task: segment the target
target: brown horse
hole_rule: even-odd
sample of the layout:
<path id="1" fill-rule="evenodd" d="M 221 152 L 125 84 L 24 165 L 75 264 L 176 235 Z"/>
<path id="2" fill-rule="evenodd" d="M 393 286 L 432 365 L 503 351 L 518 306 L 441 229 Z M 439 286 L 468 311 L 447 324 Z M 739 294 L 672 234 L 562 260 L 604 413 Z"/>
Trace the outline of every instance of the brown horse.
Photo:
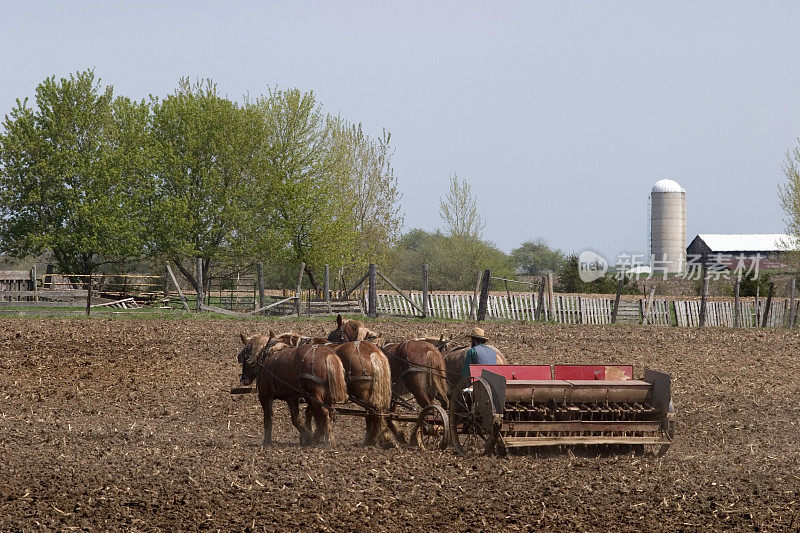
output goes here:
<path id="1" fill-rule="evenodd" d="M 332 347 L 341 360 L 345 370 L 347 386 L 350 399 L 365 408 L 369 414 L 365 417 L 366 429 L 363 445 L 375 445 L 390 446 L 392 442 L 389 434 L 384 415 L 388 413 L 391 402 L 391 372 L 387 358 L 378 346 L 366 341 L 355 341 Z M 328 344 L 327 339 L 316 337 L 307 337 L 297 333 L 289 332 L 278 335 L 276 339 L 291 346 L 298 346 L 306 344 Z"/>
<path id="2" fill-rule="evenodd" d="M 425 341 L 412 339 L 396 343 L 391 343 L 383 345 L 383 350 L 387 354 L 392 372 L 393 391 L 399 395 L 411 393 L 421 408 L 438 399 L 443 406 L 447 406 L 446 370 L 443 356 L 436 347 Z"/>
<path id="3" fill-rule="evenodd" d="M 375 445 L 389 446 L 393 443 L 388 433 L 384 415 L 389 412 L 391 404 L 391 372 L 389 362 L 379 347 L 367 341 L 354 341 L 334 347 L 344 367 L 348 392 L 352 401 L 367 409 L 368 413 L 365 418 L 366 424 L 366 433 L 362 445 Z"/>
<path id="4" fill-rule="evenodd" d="M 447 386 L 444 359 L 436 347 L 427 342 L 419 340 L 409 340 L 398 343 L 382 344 L 382 335 L 368 328 L 361 321 L 346 319 L 337 314 L 337 327 L 327 338 L 333 342 L 342 342 L 369 339 L 381 348 L 388 358 L 391 370 L 392 396 L 391 412 L 395 411 L 402 395 L 409 393 L 414 397 L 419 406 L 423 408 L 438 399 L 443 406 L 447 407 Z M 387 425 L 399 440 L 404 440 L 404 435 L 399 430 L 393 420 L 387 419 Z"/>
<path id="5" fill-rule="evenodd" d="M 333 443 L 330 424 L 333 404 L 346 402 L 348 397 L 344 369 L 340 360 L 332 350 L 326 346 L 312 345 L 292 347 L 275 340 L 272 331 L 269 337 L 259 335 L 248 337 L 240 334 L 244 347 L 237 357 L 242 366 L 241 383 L 246 386 L 257 380 L 259 398 L 264 416 L 264 446 L 272 443 L 273 400 L 285 400 L 290 411 L 292 424 L 300 432 L 300 444 Z M 305 425 L 300 423 L 299 402 L 302 397 L 308 402 Z M 312 415 L 317 427 L 315 433 L 311 433 L 311 419 Z"/>
<path id="6" fill-rule="evenodd" d="M 444 356 L 446 368 L 448 387 L 451 392 L 462 378 L 462 373 L 465 356 L 471 346 L 458 343 L 452 340 L 447 340 L 442 335 L 439 339 L 428 337 L 423 339 L 433 344 L 439 349 Z M 486 342 L 486 345 L 492 348 L 497 353 L 497 364 L 508 364 L 507 360 L 500 350 L 491 344 Z"/>
<path id="7" fill-rule="evenodd" d="M 389 360 L 392 378 L 392 403 L 389 411 L 394 413 L 399 405 L 405 402 L 401 397 L 410 392 L 421 409 L 438 399 L 443 408 L 447 409 L 447 385 L 444 360 L 440 352 L 430 343 L 417 340 L 409 340 L 398 343 L 384 344 L 383 349 Z M 394 421 L 389 419 L 386 424 L 399 441 L 405 441 L 405 435 L 397 427 Z"/>

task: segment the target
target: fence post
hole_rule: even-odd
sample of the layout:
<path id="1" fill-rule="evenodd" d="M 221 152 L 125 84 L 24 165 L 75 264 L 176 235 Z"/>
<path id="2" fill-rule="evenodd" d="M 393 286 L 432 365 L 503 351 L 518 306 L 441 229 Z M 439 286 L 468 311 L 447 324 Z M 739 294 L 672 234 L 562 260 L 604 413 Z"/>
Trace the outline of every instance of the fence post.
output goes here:
<path id="1" fill-rule="evenodd" d="M 201 307 L 203 303 L 204 299 L 204 291 L 203 268 L 203 259 L 200 257 L 196 257 L 196 270 L 197 292 L 196 312 L 201 312 Z"/>
<path id="2" fill-rule="evenodd" d="M 646 302 L 644 315 L 642 320 L 643 324 L 646 321 L 648 325 L 652 324 L 651 316 L 655 290 L 656 289 L 654 284 L 650 289 L 648 298 L 647 298 Z"/>
<path id="3" fill-rule="evenodd" d="M 741 273 L 740 269 L 737 273 L 737 277 L 735 281 L 734 292 L 734 314 L 733 327 L 735 328 L 739 327 L 740 290 Z"/>
<path id="4" fill-rule="evenodd" d="M 422 301 L 422 314 L 423 318 L 427 318 L 429 313 L 428 312 L 429 307 L 428 302 L 428 287 L 429 267 L 426 262 L 423 266 Z"/>
<path id="5" fill-rule="evenodd" d="M 795 297 L 796 279 L 794 276 L 791 281 L 790 291 L 789 318 L 788 328 L 791 329 L 794 327 L 795 319 Z"/>
<path id="6" fill-rule="evenodd" d="M 298 319 L 301 315 L 301 288 L 304 271 L 305 267 L 305 263 L 301 261 L 300 265 L 298 278 L 296 288 L 295 294 L 296 298 L 296 312 Z"/>
<path id="7" fill-rule="evenodd" d="M 327 313 L 331 315 L 332 309 L 331 310 L 330 288 L 330 272 L 329 265 L 325 263 L 324 267 L 323 290 L 323 296 L 327 309 Z"/>
<path id="8" fill-rule="evenodd" d="M 92 285 L 92 276 L 90 271 L 87 280 L 87 291 L 86 308 L 85 312 L 86 316 L 90 316 L 91 310 Z"/>
<path id="9" fill-rule="evenodd" d="M 624 282 L 624 274 L 619 279 L 613 307 L 612 309 L 611 324 L 615 324 L 616 322 L 618 311 L 621 293 Z"/>
<path id="10" fill-rule="evenodd" d="M 486 316 L 490 282 L 491 280 L 491 270 L 484 270 L 481 284 L 481 288 L 477 313 L 476 318 L 477 321 L 484 321 Z"/>
<path id="11" fill-rule="evenodd" d="M 762 328 L 767 327 L 772 299 L 774 291 L 774 282 L 770 282 L 769 288 L 763 317 L 762 322 Z"/>
<path id="12" fill-rule="evenodd" d="M 166 270 L 169 275 L 171 280 L 175 286 L 184 309 L 188 312 L 191 311 L 186 299 L 183 294 L 177 280 L 168 263 L 166 265 Z"/>
<path id="13" fill-rule="evenodd" d="M 53 289 L 53 278 L 54 268 L 52 264 L 48 263 L 46 267 L 45 275 L 43 279 L 43 288 L 48 287 Z"/>
<path id="14" fill-rule="evenodd" d="M 39 301 L 38 293 L 37 280 L 37 268 L 34 263 L 30 271 L 31 289 L 34 293 L 34 301 Z"/>
<path id="15" fill-rule="evenodd" d="M 368 316 L 373 318 L 377 316 L 377 268 L 375 264 L 371 263 L 369 266 L 368 277 Z"/>
<path id="16" fill-rule="evenodd" d="M 263 308 L 266 304 L 265 293 L 263 279 L 263 266 L 261 262 L 256 262 L 257 286 L 259 300 L 258 308 Z"/>
<path id="17" fill-rule="evenodd" d="M 168 300 L 169 296 L 169 273 L 167 268 L 165 268 L 164 273 L 163 289 L 164 297 L 165 300 Z"/>
<path id="18" fill-rule="evenodd" d="M 549 308 L 551 320 L 555 318 L 555 302 L 553 288 L 553 273 L 548 271 L 547 276 L 547 281 L 548 287 L 547 285 L 549 304 Z"/>
<path id="19" fill-rule="evenodd" d="M 470 309 L 470 320 L 476 320 L 477 314 L 478 303 L 480 287 L 481 282 L 482 278 L 482 272 L 478 270 L 477 274 L 475 287 L 471 304 Z"/>
<path id="20" fill-rule="evenodd" d="M 536 308 L 535 320 L 538 321 L 541 319 L 543 311 L 544 303 L 544 293 L 546 282 L 546 277 L 542 276 L 539 286 L 537 307 Z"/>
<path id="21" fill-rule="evenodd" d="M 699 322 L 698 326 L 701 328 L 705 327 L 707 308 L 707 302 L 709 279 L 709 275 L 707 267 L 707 255 L 704 253 L 702 258 L 703 280 L 699 318 Z"/>

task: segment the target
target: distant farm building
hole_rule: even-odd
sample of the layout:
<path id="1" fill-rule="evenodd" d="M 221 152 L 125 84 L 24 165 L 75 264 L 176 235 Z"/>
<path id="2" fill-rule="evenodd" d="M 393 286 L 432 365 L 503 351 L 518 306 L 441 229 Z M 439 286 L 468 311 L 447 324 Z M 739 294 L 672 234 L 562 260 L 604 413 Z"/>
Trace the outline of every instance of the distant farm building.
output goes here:
<path id="1" fill-rule="evenodd" d="M 778 264 L 787 252 L 799 250 L 798 242 L 793 236 L 786 234 L 698 234 L 692 241 L 686 249 L 688 257 L 699 257 L 705 254 L 709 256 L 723 256 L 733 258 L 751 258 L 759 257 L 767 260 L 760 266 L 768 268 L 781 266 Z"/>

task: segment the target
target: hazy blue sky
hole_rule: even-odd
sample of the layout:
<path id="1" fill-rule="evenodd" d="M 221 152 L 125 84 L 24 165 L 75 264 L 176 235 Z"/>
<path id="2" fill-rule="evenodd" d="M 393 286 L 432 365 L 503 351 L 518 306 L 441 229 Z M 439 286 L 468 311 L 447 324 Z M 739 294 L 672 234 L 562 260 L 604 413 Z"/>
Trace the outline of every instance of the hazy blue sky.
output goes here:
<path id="1" fill-rule="evenodd" d="M 468 2 L 75 2 L 0 2 L 0 115 L 9 112 L 16 98 L 31 95 L 36 84 L 48 75 L 62 76 L 90 66 L 118 92 L 137 98 L 173 91 L 180 76 L 212 77 L 231 99 L 263 92 L 268 85 L 314 90 L 327 111 L 362 123 L 374 134 L 387 127 L 397 150 L 394 163 L 401 187 L 407 227 L 439 228 L 437 206 L 453 172 L 471 182 L 487 224 L 484 236 L 508 251 L 524 241 L 541 235 L 552 245 L 569 251 L 592 247 L 611 255 L 621 251 L 646 252 L 647 198 L 651 185 L 660 178 L 674 178 L 687 189 L 688 241 L 697 233 L 783 232 L 776 191 L 786 150 L 794 146 L 800 133 L 800 2 L 579 2 L 472 3 Z"/>

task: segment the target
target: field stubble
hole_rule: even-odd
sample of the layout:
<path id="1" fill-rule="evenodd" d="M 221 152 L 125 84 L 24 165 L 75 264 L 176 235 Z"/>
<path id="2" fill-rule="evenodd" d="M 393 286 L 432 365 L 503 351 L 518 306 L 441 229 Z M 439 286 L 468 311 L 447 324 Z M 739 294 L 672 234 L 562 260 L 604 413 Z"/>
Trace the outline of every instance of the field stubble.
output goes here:
<path id="1" fill-rule="evenodd" d="M 800 363 L 800 333 L 785 331 L 495 324 L 485 326 L 493 340 L 514 363 L 633 363 L 638 377 L 647 367 L 671 373 L 679 426 L 676 441 L 665 457 L 561 452 L 519 456 L 460 459 L 451 450 L 441 453 L 359 447 L 363 431 L 362 420 L 338 416 L 334 428 L 336 448 L 301 448 L 284 407 L 276 402 L 275 447 L 261 449 L 261 410 L 254 395 L 232 396 L 227 392 L 237 379 L 238 331 L 265 333 L 267 328 L 286 329 L 287 324 L 222 320 L 0 319 L 0 530 L 83 529 L 384 530 L 432 528 L 458 531 L 538 528 L 592 530 L 799 529 L 800 525 Z M 372 325 L 391 339 L 428 334 L 464 335 L 469 324 L 383 321 Z M 321 322 L 295 322 L 290 326 L 307 334 L 321 334 Z"/>

